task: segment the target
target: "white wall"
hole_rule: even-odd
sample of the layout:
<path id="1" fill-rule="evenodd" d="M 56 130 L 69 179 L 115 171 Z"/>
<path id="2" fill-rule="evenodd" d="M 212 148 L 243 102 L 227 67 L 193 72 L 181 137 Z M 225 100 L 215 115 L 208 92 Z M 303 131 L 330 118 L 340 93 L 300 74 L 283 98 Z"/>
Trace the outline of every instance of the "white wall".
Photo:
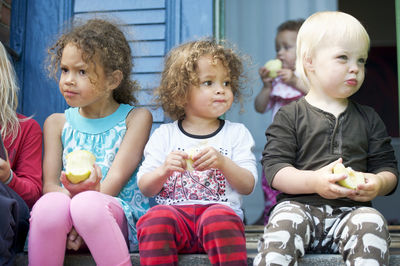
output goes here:
<path id="1" fill-rule="evenodd" d="M 254 109 L 254 99 L 262 85 L 258 75 L 258 68 L 268 60 L 275 57 L 275 47 L 274 40 L 277 27 L 283 22 L 289 19 L 307 18 L 308 16 L 317 11 L 328 10 L 337 10 L 337 0 L 252 0 L 248 1 L 234 0 L 225 0 L 225 38 L 232 43 L 237 45 L 239 50 L 243 53 L 251 57 L 251 65 L 247 68 L 250 78 L 249 88 L 247 92 L 252 94 L 245 102 L 243 114 L 239 114 L 239 106 L 236 104 L 226 116 L 227 120 L 244 123 L 251 132 L 256 142 L 255 154 L 259 160 L 265 144 L 265 131 L 271 120 L 271 113 L 262 114 L 256 113 Z M 263 196 L 261 188 L 261 164 L 258 162 L 259 180 L 255 192 L 249 196 L 244 197 L 244 202 L 243 207 L 245 211 L 246 221 L 247 224 L 252 224 L 259 218 L 263 211 Z"/>

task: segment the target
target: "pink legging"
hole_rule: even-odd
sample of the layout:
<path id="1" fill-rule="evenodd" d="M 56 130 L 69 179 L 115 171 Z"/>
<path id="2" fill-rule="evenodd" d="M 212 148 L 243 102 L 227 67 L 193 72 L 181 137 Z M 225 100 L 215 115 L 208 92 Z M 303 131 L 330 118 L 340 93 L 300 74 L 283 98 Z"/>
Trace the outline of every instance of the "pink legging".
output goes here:
<path id="1" fill-rule="evenodd" d="M 99 192 L 91 191 L 87 191 L 79 194 L 71 199 L 66 194 L 59 192 L 53 192 L 43 195 L 34 206 L 31 212 L 28 247 L 29 265 L 34 266 L 40 265 L 43 266 L 50 265 L 52 266 L 63 265 L 66 247 L 67 235 L 73 227 L 84 240 L 92 255 L 97 265 L 131 265 L 130 256 L 127 244 L 127 222 L 122 208 L 118 200 L 111 196 Z"/>

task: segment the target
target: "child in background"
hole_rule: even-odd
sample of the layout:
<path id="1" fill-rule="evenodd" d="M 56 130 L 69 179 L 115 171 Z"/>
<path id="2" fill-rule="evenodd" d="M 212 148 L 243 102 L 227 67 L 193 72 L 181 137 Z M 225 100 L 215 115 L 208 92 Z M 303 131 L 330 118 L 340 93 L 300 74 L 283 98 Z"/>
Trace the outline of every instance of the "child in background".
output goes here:
<path id="1" fill-rule="evenodd" d="M 0 159 L 0 211 L 1 215 L 0 224 L 0 265 L 14 265 L 15 258 L 15 254 L 23 250 L 24 245 L 29 226 L 29 210 L 40 196 L 42 189 L 42 132 L 40 126 L 35 120 L 26 117 L 16 112 L 18 101 L 17 93 L 19 89 L 12 64 L 8 57 L 6 50 L 0 41 L 0 132 L 5 148 L 5 157 Z"/>
<path id="2" fill-rule="evenodd" d="M 262 162 L 269 185 L 283 192 L 278 197 L 278 203 L 271 213 L 270 219 L 259 245 L 259 252 L 254 261 L 254 265 L 278 264 L 296 265 L 299 257 L 303 256 L 305 252 L 318 253 L 340 253 L 347 265 L 389 265 L 389 234 L 385 218 L 376 210 L 371 207 L 371 201 L 378 196 L 389 195 L 395 191 L 398 177 L 397 164 L 392 146 L 384 124 L 377 114 L 372 108 L 358 104 L 348 99 L 352 95 L 358 91 L 364 79 L 366 62 L 370 43 L 368 34 L 359 21 L 350 15 L 340 12 L 318 12 L 308 18 L 299 30 L 297 42 L 297 59 L 296 68 L 305 84 L 309 87 L 309 92 L 304 98 L 283 107 L 279 110 L 266 133 L 267 141 L 263 156 Z M 333 174 L 333 168 L 339 163 L 343 163 L 364 175 L 365 183 L 360 184 L 354 189 L 345 188 L 335 183 L 346 178 L 347 174 Z"/>
<path id="3" fill-rule="evenodd" d="M 282 69 L 277 72 L 278 76 L 274 78 L 269 77 L 269 70 L 264 66 L 259 69 L 259 74 L 263 84 L 261 91 L 258 94 L 255 99 L 255 108 L 257 112 L 262 113 L 272 109 L 272 117 L 274 117 L 279 108 L 287 104 L 304 96 L 308 90 L 300 81 L 295 74 L 296 52 L 296 40 L 298 31 L 304 21 L 302 18 L 297 20 L 289 20 L 283 23 L 278 27 L 275 41 L 276 53 L 277 57 L 282 63 Z"/>
<path id="4" fill-rule="evenodd" d="M 276 47 L 277 59 L 281 60 L 282 64 L 282 69 L 278 71 L 278 76 L 274 78 L 269 77 L 269 71 L 264 66 L 259 69 L 259 74 L 263 83 L 263 87 L 255 99 L 255 108 L 257 112 L 262 113 L 266 112 L 268 110 L 272 110 L 272 118 L 274 117 L 279 108 L 291 102 L 299 99 L 307 93 L 308 89 L 300 81 L 295 74 L 296 50 L 296 40 L 298 31 L 304 21 L 302 18 L 297 20 L 289 20 L 283 23 L 278 27 L 275 41 Z M 262 183 L 262 187 L 264 194 L 264 206 L 263 221 L 257 222 L 267 224 L 269 217 L 269 212 L 276 202 L 276 197 L 279 193 L 279 191 L 273 189 L 269 186 L 264 174 L 263 172 Z"/>
<path id="5" fill-rule="evenodd" d="M 233 100 L 241 98 L 241 82 L 243 67 L 239 57 L 231 50 L 211 40 L 201 40 L 180 45 L 171 51 L 166 59 L 160 86 L 156 89 L 156 94 L 166 113 L 177 121 L 161 125 L 151 136 L 144 152 L 145 158 L 138 174 L 138 183 L 143 194 L 149 197 L 154 196 L 159 205 L 151 208 L 137 223 L 141 265 L 152 265 L 158 263 L 169 265 L 178 263 L 178 253 L 207 253 L 212 265 L 234 264 L 239 265 L 247 265 L 246 244 L 241 206 L 241 195 L 246 195 L 252 192 L 257 181 L 257 174 L 255 158 L 252 152 L 254 141 L 250 133 L 243 124 L 235 123 L 218 118 L 231 108 Z"/>
<path id="6" fill-rule="evenodd" d="M 73 28 L 70 32 L 65 33 L 49 50 L 51 61 L 49 68 L 54 75 L 60 68 L 61 74 L 59 81 L 60 91 L 71 108 L 62 113 L 53 114 L 46 119 L 44 126 L 44 194 L 35 205 L 32 211 L 28 250 L 30 265 L 63 265 L 65 248 L 76 250 L 88 247 L 97 265 L 131 265 L 127 242 L 129 242 L 131 250 L 137 248 L 136 230 L 135 225 L 138 218 L 146 212 L 149 207 L 148 199 L 144 197 L 137 186 L 136 177 L 136 170 L 141 161 L 144 147 L 150 133 L 152 118 L 148 110 L 131 106 L 136 100 L 133 94 L 139 88 L 137 83 L 130 79 L 132 64 L 130 47 L 123 33 L 113 24 L 104 20 L 94 19 Z M 69 183 L 64 172 L 66 155 L 75 150 L 88 150 L 96 156 L 96 163 L 89 179 L 77 184 Z"/>

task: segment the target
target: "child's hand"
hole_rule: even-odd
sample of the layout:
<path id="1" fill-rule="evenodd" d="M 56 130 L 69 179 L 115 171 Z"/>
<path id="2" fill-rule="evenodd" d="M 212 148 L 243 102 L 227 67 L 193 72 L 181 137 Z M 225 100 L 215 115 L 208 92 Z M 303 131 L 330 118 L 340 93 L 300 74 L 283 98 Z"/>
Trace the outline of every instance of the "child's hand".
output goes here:
<path id="1" fill-rule="evenodd" d="M 282 81 L 287 84 L 292 85 L 292 86 L 296 84 L 296 76 L 294 75 L 294 71 L 290 69 L 282 68 L 282 69 L 277 71 L 278 75 L 279 76 L 280 76 Z"/>
<path id="2" fill-rule="evenodd" d="M 267 88 L 267 87 L 271 87 L 272 85 L 273 78 L 269 77 L 269 70 L 267 70 L 264 66 L 260 68 L 259 69 L 259 74 L 261 79 L 263 83 L 263 86 Z"/>
<path id="3" fill-rule="evenodd" d="M 72 183 L 68 180 L 64 171 L 61 173 L 60 180 L 66 189 L 70 192 L 71 196 L 72 197 L 81 192 L 89 190 L 100 191 L 100 182 L 102 178 L 101 170 L 99 166 L 95 164 L 93 170 L 90 175 L 89 178 L 79 183 L 75 184 Z"/>
<path id="4" fill-rule="evenodd" d="M 2 159 L 0 159 L 0 182 L 4 183 L 8 180 L 10 176 L 10 172 L 11 170 L 10 165 L 8 160 L 6 161 Z"/>
<path id="5" fill-rule="evenodd" d="M 180 151 L 174 151 L 167 155 L 164 163 L 161 168 L 162 168 L 162 176 L 170 176 L 174 171 L 183 172 L 185 171 L 186 167 L 186 163 L 185 159 L 188 159 L 188 155 L 186 152 Z"/>
<path id="6" fill-rule="evenodd" d="M 366 183 L 364 184 L 359 184 L 357 188 L 356 193 L 355 195 L 351 195 L 347 198 L 349 198 L 355 201 L 363 202 L 370 201 L 374 199 L 378 196 L 382 185 L 380 179 L 377 175 L 369 173 L 364 173 L 363 172 Z"/>
<path id="7" fill-rule="evenodd" d="M 337 181 L 346 179 L 347 175 L 343 174 L 333 174 L 333 169 L 336 164 L 342 162 L 341 158 L 316 171 L 316 176 L 314 184 L 315 184 L 314 188 L 316 192 L 321 196 L 327 199 L 334 199 L 338 198 L 354 196 L 357 192 L 355 190 L 349 189 L 336 184 Z"/>
<path id="8" fill-rule="evenodd" d="M 67 237 L 67 246 L 66 246 L 68 250 L 72 250 L 70 249 L 77 251 L 84 243 L 83 239 L 82 239 L 73 227 L 69 233 Z"/>
<path id="9" fill-rule="evenodd" d="M 214 148 L 209 146 L 204 148 L 199 152 L 199 153 L 194 156 L 193 161 L 193 165 L 194 169 L 198 171 L 202 171 L 207 170 L 212 168 L 217 169 L 221 169 L 221 167 L 224 162 L 224 156 Z"/>

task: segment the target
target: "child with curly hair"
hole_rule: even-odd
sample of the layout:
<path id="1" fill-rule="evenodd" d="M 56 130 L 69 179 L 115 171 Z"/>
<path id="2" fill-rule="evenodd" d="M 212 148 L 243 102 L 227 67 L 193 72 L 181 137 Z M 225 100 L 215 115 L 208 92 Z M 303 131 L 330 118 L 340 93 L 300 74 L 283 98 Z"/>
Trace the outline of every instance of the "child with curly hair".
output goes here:
<path id="1" fill-rule="evenodd" d="M 241 100 L 242 92 L 243 65 L 238 55 L 232 50 L 211 40 L 201 40 L 186 43 L 174 48 L 166 58 L 160 86 L 156 90 L 156 95 L 165 112 L 175 119 L 172 123 L 164 124 L 154 131 L 147 144 L 144 152 L 145 158 L 138 174 L 138 184 L 143 194 L 149 197 L 154 196 L 159 205 L 151 208 L 137 223 L 139 244 L 140 261 L 142 265 L 152 265 L 156 262 L 166 264 L 178 264 L 178 253 L 207 253 L 212 265 L 220 265 L 232 263 L 236 265 L 247 265 L 246 241 L 244 233 L 243 214 L 241 207 L 241 195 L 246 195 L 252 192 L 257 181 L 256 159 L 252 151 L 254 141 L 249 131 L 243 124 L 231 122 L 220 118 L 231 106 L 235 98 Z"/>
<path id="2" fill-rule="evenodd" d="M 63 265 L 65 249 L 89 249 L 97 265 L 131 265 L 128 243 L 131 250 L 137 249 L 136 220 L 149 209 L 149 201 L 139 190 L 136 180 L 136 170 L 142 159 L 143 150 L 152 126 L 152 117 L 148 109 L 132 107 L 137 101 L 133 94 L 139 87 L 137 83 L 131 80 L 132 58 L 130 47 L 122 31 L 114 24 L 104 20 L 92 19 L 62 35 L 59 39 L 49 50 L 50 60 L 50 71 L 54 74 L 60 69 L 59 89 L 70 107 L 63 113 L 53 114 L 46 119 L 44 126 L 44 196 L 39 199 L 32 209 L 28 251 L 30 265 Z M 66 155 L 75 150 L 88 150 L 96 156 L 96 162 L 89 178 L 77 184 L 70 183 L 65 174 Z"/>

